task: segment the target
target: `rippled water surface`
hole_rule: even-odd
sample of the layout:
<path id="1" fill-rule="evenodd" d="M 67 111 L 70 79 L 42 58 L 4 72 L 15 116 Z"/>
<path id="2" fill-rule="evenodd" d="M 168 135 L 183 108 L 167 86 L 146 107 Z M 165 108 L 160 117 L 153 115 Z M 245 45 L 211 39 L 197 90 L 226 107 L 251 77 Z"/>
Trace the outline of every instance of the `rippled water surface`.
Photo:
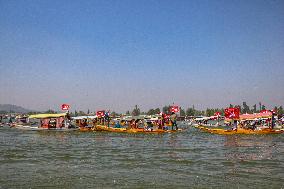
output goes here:
<path id="1" fill-rule="evenodd" d="M 24 131 L 2 127 L 0 131 L 0 188 L 108 188 L 284 188 L 284 135 L 246 135 L 222 136 L 203 133 L 193 128 L 188 128 L 185 132 L 168 134 L 138 134 L 91 132 L 64 132 Z"/>

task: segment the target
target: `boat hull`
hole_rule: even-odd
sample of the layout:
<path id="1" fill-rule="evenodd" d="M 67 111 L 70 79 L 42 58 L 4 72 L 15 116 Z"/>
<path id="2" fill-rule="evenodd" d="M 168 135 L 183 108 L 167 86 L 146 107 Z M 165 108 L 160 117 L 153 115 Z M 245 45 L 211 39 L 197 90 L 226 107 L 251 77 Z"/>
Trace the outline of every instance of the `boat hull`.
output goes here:
<path id="1" fill-rule="evenodd" d="M 242 129 L 233 130 L 219 129 L 213 129 L 202 126 L 197 126 L 195 127 L 203 131 L 210 133 L 222 135 L 227 135 L 240 134 L 244 134 L 248 135 L 253 134 L 280 134 L 284 132 L 283 130 L 276 130 L 268 128 L 260 130 L 256 130 Z"/>
<path id="2" fill-rule="evenodd" d="M 102 131 L 117 132 L 125 132 L 128 130 L 125 128 L 115 128 L 102 125 L 98 125 L 95 127 L 95 131 Z"/>
<path id="3" fill-rule="evenodd" d="M 76 131 L 80 129 L 78 128 L 63 128 L 65 127 L 61 128 L 46 128 L 31 126 L 15 126 L 14 128 L 22 130 L 33 131 Z"/>
<path id="4" fill-rule="evenodd" d="M 106 131 L 110 132 L 125 133 L 142 133 L 149 134 L 153 133 L 151 134 L 168 133 L 172 133 L 181 131 L 181 129 L 177 130 L 164 130 L 160 129 L 152 130 L 146 130 L 142 128 L 134 129 L 118 128 L 109 127 L 107 126 L 97 125 L 95 128 L 96 131 Z"/>
<path id="5" fill-rule="evenodd" d="M 85 132 L 94 131 L 94 128 L 92 127 L 81 127 L 80 126 L 79 131 Z"/>

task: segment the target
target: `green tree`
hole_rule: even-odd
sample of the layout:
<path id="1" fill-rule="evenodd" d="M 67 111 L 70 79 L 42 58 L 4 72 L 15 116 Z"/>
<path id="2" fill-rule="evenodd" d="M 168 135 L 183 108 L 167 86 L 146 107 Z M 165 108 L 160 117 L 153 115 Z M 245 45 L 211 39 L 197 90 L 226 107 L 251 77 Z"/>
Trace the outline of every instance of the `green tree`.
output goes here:
<path id="1" fill-rule="evenodd" d="M 29 115 L 32 115 L 42 113 L 42 112 L 31 111 L 31 112 L 26 113 Z M 1 115 L 1 110 L 0 113 Z M 7 113 L 6 111 L 5 113 Z"/>
<path id="2" fill-rule="evenodd" d="M 185 116 L 186 114 L 184 109 L 180 108 L 180 116 Z"/>
<path id="3" fill-rule="evenodd" d="M 266 106 L 264 105 L 262 105 L 261 110 L 266 110 Z"/>
<path id="4" fill-rule="evenodd" d="M 225 112 L 223 107 L 220 111 L 222 116 L 223 114 L 224 116 L 224 112 Z"/>
<path id="5" fill-rule="evenodd" d="M 278 113 L 279 115 L 283 115 L 284 114 L 283 107 L 281 105 L 278 109 Z"/>
<path id="6" fill-rule="evenodd" d="M 195 114 L 195 110 L 192 108 L 187 108 L 186 113 L 187 116 L 194 116 Z"/>
<path id="7" fill-rule="evenodd" d="M 78 113 L 78 116 L 85 116 L 87 114 L 85 112 L 80 110 Z"/>
<path id="8" fill-rule="evenodd" d="M 140 112 L 140 115 L 147 115 L 147 112 L 142 112 L 144 111 Z"/>
<path id="9" fill-rule="evenodd" d="M 146 114 L 149 115 L 153 115 L 161 113 L 160 108 L 156 108 L 156 109 L 151 108 Z"/>
<path id="10" fill-rule="evenodd" d="M 165 105 L 162 109 L 164 113 L 169 114 L 170 114 L 170 105 L 166 106 Z"/>
<path id="11" fill-rule="evenodd" d="M 140 110 L 136 104 L 135 107 L 132 112 L 133 117 L 134 116 L 136 116 L 140 115 Z"/>
<path id="12" fill-rule="evenodd" d="M 154 109 L 150 109 L 147 113 L 147 115 L 154 115 L 155 114 L 155 110 Z"/>
<path id="13" fill-rule="evenodd" d="M 247 102 L 243 102 L 243 106 L 242 113 L 250 113 L 250 109 L 249 106 L 245 103 Z"/>
<path id="14" fill-rule="evenodd" d="M 206 116 L 213 116 L 216 111 L 216 109 L 212 109 L 208 108 L 206 110 Z"/>
<path id="15" fill-rule="evenodd" d="M 256 105 L 257 104 L 253 105 L 253 111 L 255 114 L 257 110 L 256 109 Z"/>
<path id="16" fill-rule="evenodd" d="M 114 111 L 112 111 L 110 115 L 112 117 L 116 117 L 118 114 Z"/>
<path id="17" fill-rule="evenodd" d="M 155 110 L 155 114 L 157 114 L 161 113 L 161 112 L 160 108 L 156 108 Z"/>
<path id="18" fill-rule="evenodd" d="M 209 108 L 207 108 L 206 111 L 206 116 L 212 116 L 210 115 L 211 113 L 211 112 Z"/>
<path id="19" fill-rule="evenodd" d="M 78 116 L 78 113 L 75 109 L 74 115 L 77 116 Z"/>
<path id="20" fill-rule="evenodd" d="M 74 117 L 76 115 L 72 112 L 69 112 L 69 116 Z"/>
<path id="21" fill-rule="evenodd" d="M 51 109 L 48 110 L 43 113 L 50 114 L 57 113 L 57 112 Z"/>

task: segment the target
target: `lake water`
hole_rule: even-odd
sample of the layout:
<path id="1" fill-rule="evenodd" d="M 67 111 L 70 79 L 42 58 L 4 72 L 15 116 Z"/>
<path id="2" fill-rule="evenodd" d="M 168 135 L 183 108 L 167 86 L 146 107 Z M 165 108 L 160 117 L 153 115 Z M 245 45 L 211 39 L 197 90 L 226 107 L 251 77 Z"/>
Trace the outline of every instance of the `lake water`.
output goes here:
<path id="1" fill-rule="evenodd" d="M 204 133 L 194 128 L 188 128 L 185 132 L 168 134 L 137 134 L 94 132 L 53 132 L 25 131 L 3 127 L 0 131 L 0 188 L 101 188 L 284 188 L 284 135 L 246 135 L 223 136 Z"/>

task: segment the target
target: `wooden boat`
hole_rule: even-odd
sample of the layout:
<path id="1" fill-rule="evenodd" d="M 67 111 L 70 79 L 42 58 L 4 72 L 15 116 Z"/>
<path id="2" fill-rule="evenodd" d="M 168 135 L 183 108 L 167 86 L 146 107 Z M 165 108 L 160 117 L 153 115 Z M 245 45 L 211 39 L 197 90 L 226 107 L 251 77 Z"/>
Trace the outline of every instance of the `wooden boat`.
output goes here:
<path id="1" fill-rule="evenodd" d="M 64 128 L 45 128 L 33 126 L 17 125 L 13 128 L 21 129 L 20 130 L 37 131 L 76 131 L 79 129 L 77 128 L 68 128 L 62 127 Z"/>
<path id="2" fill-rule="evenodd" d="M 126 131 L 129 133 L 153 133 L 157 134 L 166 133 L 173 133 L 177 132 L 182 131 L 181 129 L 175 130 L 165 130 L 161 129 L 147 130 L 142 129 L 138 128 L 140 129 L 130 129 Z"/>
<path id="3" fill-rule="evenodd" d="M 79 131 L 87 132 L 92 131 L 94 131 L 94 128 L 92 127 L 79 127 Z"/>
<path id="4" fill-rule="evenodd" d="M 145 133 L 150 134 L 150 133 L 154 134 L 165 133 L 172 133 L 182 131 L 182 129 L 174 130 L 166 130 L 160 129 L 148 130 L 143 129 L 145 128 L 140 128 L 132 129 L 134 128 L 129 129 L 125 128 L 118 128 L 110 127 L 102 125 L 97 125 L 95 128 L 96 131 L 106 131 L 110 132 L 125 133 Z"/>
<path id="5" fill-rule="evenodd" d="M 40 114 L 30 115 L 23 123 L 23 120 L 15 125 L 14 127 L 18 129 L 36 131 L 75 131 L 79 129 L 79 128 L 72 125 L 70 121 L 68 113 L 60 113 L 58 114 Z"/>
<path id="6" fill-rule="evenodd" d="M 79 127 L 79 131 L 87 132 L 90 131 L 94 131 L 94 119 L 98 118 L 96 117 L 98 116 L 76 116 L 78 117 L 73 117 L 71 118 L 75 126 Z"/>
<path id="7" fill-rule="evenodd" d="M 279 134 L 284 132 L 283 130 L 276 130 L 269 128 L 267 128 L 259 130 L 254 130 L 238 128 L 237 130 L 233 130 L 219 129 L 213 129 L 202 126 L 198 125 L 200 126 L 194 126 L 197 128 L 203 131 L 215 134 L 225 135 L 240 134 Z"/>
<path id="8" fill-rule="evenodd" d="M 125 128 L 118 128 L 110 127 L 103 125 L 96 125 L 94 130 L 97 131 L 102 131 L 117 132 L 125 132 L 128 130 Z"/>

